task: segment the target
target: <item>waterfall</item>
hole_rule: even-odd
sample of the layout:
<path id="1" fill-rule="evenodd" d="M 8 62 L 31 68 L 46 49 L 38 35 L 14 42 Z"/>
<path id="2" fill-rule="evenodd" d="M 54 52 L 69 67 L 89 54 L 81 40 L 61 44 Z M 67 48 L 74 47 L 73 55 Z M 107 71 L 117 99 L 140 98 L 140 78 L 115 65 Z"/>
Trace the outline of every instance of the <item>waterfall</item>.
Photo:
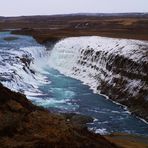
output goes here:
<path id="1" fill-rule="evenodd" d="M 9 88 L 14 91 L 18 91 L 28 96 L 33 95 L 38 95 L 42 92 L 37 88 L 41 85 L 48 83 L 44 74 L 45 73 L 44 68 L 47 67 L 48 63 L 46 65 L 46 62 L 49 58 L 49 54 L 45 47 L 38 44 L 35 41 L 32 37 L 20 36 L 19 35 L 18 41 L 8 42 L 2 39 L 5 37 L 9 36 L 13 36 L 8 33 L 2 33 L 0 37 L 0 82 L 5 86 Z"/>
<path id="2" fill-rule="evenodd" d="M 118 91 L 114 97 L 115 99 L 118 98 L 117 94 L 118 92 L 127 93 L 131 97 L 135 97 L 139 95 L 139 91 L 148 90 L 147 80 L 148 68 L 148 42 L 144 41 L 133 40 L 127 39 L 117 39 L 102 37 L 98 37 L 95 36 L 91 37 L 77 37 L 67 38 L 60 41 L 55 45 L 51 53 L 49 62 L 52 67 L 58 70 L 62 73 L 68 76 L 81 80 L 85 84 L 89 85 L 92 90 L 99 93 L 101 90 L 104 94 L 104 89 L 109 89 L 107 94 L 110 95 L 111 91 L 111 87 Z M 144 99 L 147 100 L 148 96 L 144 95 Z M 119 95 L 120 100 L 123 97 Z M 123 96 L 128 99 L 127 95 Z"/>

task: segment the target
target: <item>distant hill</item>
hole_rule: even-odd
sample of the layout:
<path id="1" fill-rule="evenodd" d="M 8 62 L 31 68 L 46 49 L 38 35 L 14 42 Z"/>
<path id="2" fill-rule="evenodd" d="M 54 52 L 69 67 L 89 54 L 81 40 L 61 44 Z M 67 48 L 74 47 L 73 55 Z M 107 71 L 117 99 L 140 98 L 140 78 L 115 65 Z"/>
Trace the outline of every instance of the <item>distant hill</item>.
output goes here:
<path id="1" fill-rule="evenodd" d="M 7 20 L 21 20 L 19 19 L 23 20 L 26 19 L 24 20 L 29 19 L 41 19 L 56 18 L 61 18 L 65 17 L 67 18 L 74 17 L 72 18 L 76 17 L 74 18 L 83 17 L 126 17 L 139 18 L 143 17 L 141 18 L 148 18 L 148 13 L 76 13 L 72 14 L 64 14 L 48 15 L 41 15 L 27 16 L 11 17 L 6 17 L 0 16 L 0 19 Z"/>

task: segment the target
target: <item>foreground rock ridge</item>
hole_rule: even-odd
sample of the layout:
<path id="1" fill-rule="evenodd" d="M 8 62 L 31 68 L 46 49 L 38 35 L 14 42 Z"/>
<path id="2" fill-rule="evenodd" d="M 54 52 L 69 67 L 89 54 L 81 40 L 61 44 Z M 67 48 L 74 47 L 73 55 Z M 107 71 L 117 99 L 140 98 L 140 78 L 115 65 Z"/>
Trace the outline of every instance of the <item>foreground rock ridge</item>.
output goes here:
<path id="1" fill-rule="evenodd" d="M 85 127 L 75 124 L 75 125 L 70 122 L 65 116 L 53 114 L 48 111 L 34 105 L 23 95 L 19 93 L 13 92 L 8 89 L 4 87 L 0 83 L 0 148 L 19 148 L 17 147 L 25 148 L 47 148 L 51 147 L 64 148 L 90 147 L 103 148 L 113 148 L 118 147 L 108 141 L 103 137 L 99 135 L 96 135 L 87 131 Z"/>

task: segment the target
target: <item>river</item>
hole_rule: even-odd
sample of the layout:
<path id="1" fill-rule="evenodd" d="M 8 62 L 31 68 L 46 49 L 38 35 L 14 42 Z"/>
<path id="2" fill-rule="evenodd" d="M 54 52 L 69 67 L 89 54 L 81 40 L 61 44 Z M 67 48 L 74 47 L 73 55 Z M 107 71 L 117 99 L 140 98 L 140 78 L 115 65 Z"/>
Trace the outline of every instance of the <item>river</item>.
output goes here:
<path id="1" fill-rule="evenodd" d="M 43 74 L 45 81 L 50 83 L 42 83 L 38 86 L 39 94 L 33 95 L 27 95 L 30 100 L 35 104 L 57 112 L 64 112 L 69 113 L 73 112 L 81 114 L 90 116 L 94 118 L 94 122 L 89 124 L 88 125 L 89 129 L 95 131 L 96 133 L 100 133 L 104 134 L 108 133 L 119 132 L 134 134 L 147 135 L 148 137 L 148 125 L 141 120 L 132 115 L 125 109 L 121 106 L 114 103 L 110 100 L 103 96 L 95 93 L 86 85 L 84 85 L 81 81 L 65 76 L 55 69 L 50 67 L 50 64 L 42 67 L 44 72 L 40 71 L 40 78 Z M 23 67 L 17 65 L 21 64 L 19 60 L 16 61 L 16 58 L 23 55 L 27 52 L 33 48 L 36 50 L 39 45 L 32 37 L 24 36 L 12 35 L 8 33 L 1 33 L 0 42 L 0 62 L 1 75 L 0 79 L 3 84 L 8 87 L 14 90 L 19 87 L 22 89 L 17 89 L 17 91 L 21 90 L 21 92 L 28 87 L 29 89 L 30 84 L 35 85 L 31 83 L 32 79 L 28 79 L 29 76 L 34 78 L 33 73 L 29 72 L 29 69 L 24 71 Z M 8 41 L 2 39 L 9 37 L 13 37 L 11 36 L 19 38 L 14 40 Z M 14 84 L 18 82 L 19 84 L 15 88 Z M 19 75 L 19 80 L 14 76 Z M 43 54 L 39 56 L 43 58 L 45 58 L 41 56 L 47 55 Z M 23 78 L 27 76 L 28 84 L 25 78 Z M 24 53 L 21 55 L 19 50 Z M 45 61 L 39 61 L 44 64 Z M 50 56 L 45 57 L 50 59 Z M 37 61 L 41 60 L 38 57 Z M 15 82 L 12 78 L 16 79 Z M 25 71 L 27 74 L 24 75 Z M 33 57 L 34 59 L 37 57 Z"/>

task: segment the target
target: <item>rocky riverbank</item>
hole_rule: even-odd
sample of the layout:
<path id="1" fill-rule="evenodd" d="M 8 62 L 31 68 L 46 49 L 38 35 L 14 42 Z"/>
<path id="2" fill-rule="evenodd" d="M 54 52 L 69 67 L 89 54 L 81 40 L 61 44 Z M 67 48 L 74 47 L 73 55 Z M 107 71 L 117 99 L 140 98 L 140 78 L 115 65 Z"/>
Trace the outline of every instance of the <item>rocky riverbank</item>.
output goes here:
<path id="1" fill-rule="evenodd" d="M 144 148 L 148 147 L 147 137 L 137 136 L 125 134 L 119 134 L 119 133 L 103 136 L 89 132 L 85 126 L 86 122 L 91 122 L 91 118 L 85 116 L 73 114 L 58 114 L 52 113 L 40 107 L 34 105 L 23 95 L 19 93 L 13 92 L 8 89 L 4 87 L 0 84 L 0 121 L 1 119 L 0 126 L 0 142 L 1 148 L 19 148 L 17 147 L 26 148 L 47 148 L 51 147 L 56 148 L 54 147 L 61 148 L 77 148 L 86 147 L 91 148 L 89 147 L 96 148 L 115 148 L 119 147 L 128 148 Z"/>
<path id="2" fill-rule="evenodd" d="M 115 144 L 110 142 L 100 135 L 96 135 L 88 131 L 86 127 L 81 125 L 85 119 L 79 116 L 73 115 L 58 115 L 50 112 L 40 107 L 33 105 L 23 94 L 13 92 L 8 89 L 4 87 L 0 84 L 0 138 L 0 142 L 1 148 L 15 148 L 19 147 L 36 148 L 44 147 L 45 148 L 51 147 L 66 148 L 86 147 L 91 148 L 89 147 L 104 148 L 116 148 Z"/>

